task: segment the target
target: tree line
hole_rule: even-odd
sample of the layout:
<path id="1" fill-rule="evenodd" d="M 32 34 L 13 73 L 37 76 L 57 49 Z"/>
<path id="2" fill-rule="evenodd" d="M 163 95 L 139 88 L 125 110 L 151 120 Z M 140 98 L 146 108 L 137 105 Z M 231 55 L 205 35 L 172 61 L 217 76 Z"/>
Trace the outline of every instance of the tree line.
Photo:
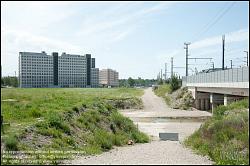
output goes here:
<path id="1" fill-rule="evenodd" d="M 1 80 L 1 87 L 7 86 L 12 87 L 18 87 L 18 78 L 13 76 L 9 76 L 7 77 L 2 77 Z"/>
<path id="2" fill-rule="evenodd" d="M 130 77 L 127 79 L 119 79 L 119 86 L 122 87 L 149 87 L 157 83 L 157 80 L 153 79 L 143 79 L 140 77 L 136 78 L 138 79 L 134 79 Z"/>

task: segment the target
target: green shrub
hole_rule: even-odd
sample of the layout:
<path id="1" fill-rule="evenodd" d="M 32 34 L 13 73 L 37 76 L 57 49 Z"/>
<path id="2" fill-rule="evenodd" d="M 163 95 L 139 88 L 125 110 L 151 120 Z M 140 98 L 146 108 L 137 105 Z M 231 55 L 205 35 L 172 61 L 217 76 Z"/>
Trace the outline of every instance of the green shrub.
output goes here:
<path id="1" fill-rule="evenodd" d="M 149 137 L 145 134 L 141 132 L 138 130 L 133 130 L 131 134 L 132 135 L 132 139 L 136 142 L 134 143 L 145 143 L 149 142 Z"/>
<path id="2" fill-rule="evenodd" d="M 170 82 L 170 86 L 171 92 L 172 92 L 180 88 L 180 83 L 177 76 L 176 77 L 175 75 L 171 77 Z"/>
<path id="3" fill-rule="evenodd" d="M 97 129 L 94 133 L 94 138 L 96 143 L 100 145 L 103 150 L 107 150 L 111 149 L 113 144 L 112 139 L 112 134 L 109 133 L 103 130 L 99 129 Z"/>
<path id="4" fill-rule="evenodd" d="M 128 137 L 122 134 L 114 134 L 113 137 L 113 144 L 117 146 L 120 146 L 126 144 L 128 141 L 129 140 Z"/>
<path id="5" fill-rule="evenodd" d="M 132 121 L 129 118 L 122 116 L 119 112 L 115 111 L 117 112 L 113 112 L 111 115 L 112 122 L 115 124 L 115 127 L 116 125 L 118 129 L 122 130 L 127 133 L 135 129 L 135 127 Z"/>
<path id="6" fill-rule="evenodd" d="M 12 134 L 8 136 L 5 140 L 5 144 L 6 150 L 13 151 L 17 151 L 18 149 L 17 145 L 18 143 L 17 137 L 14 135 Z"/>

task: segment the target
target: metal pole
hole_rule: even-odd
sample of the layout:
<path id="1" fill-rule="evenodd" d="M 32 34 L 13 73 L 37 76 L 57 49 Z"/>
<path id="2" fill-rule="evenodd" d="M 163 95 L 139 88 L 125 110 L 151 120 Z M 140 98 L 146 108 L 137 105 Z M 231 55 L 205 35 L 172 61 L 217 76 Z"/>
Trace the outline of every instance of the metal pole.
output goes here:
<path id="1" fill-rule="evenodd" d="M 230 60 L 231 62 L 231 70 L 232 68 L 233 64 L 232 66 L 232 60 Z"/>
<path id="2" fill-rule="evenodd" d="M 171 79 L 173 76 L 173 57 L 171 57 Z"/>
<path id="3" fill-rule="evenodd" d="M 167 74 L 167 63 L 165 63 L 165 80 L 166 82 Z"/>
<path id="4" fill-rule="evenodd" d="M 187 46 L 183 48 L 186 49 L 186 76 L 188 76 L 188 45 L 192 44 L 190 43 L 184 43 L 185 46 Z"/>
<path id="5" fill-rule="evenodd" d="M 247 60 L 246 61 L 248 67 L 248 51 L 243 51 L 246 52 L 247 56 L 246 57 Z"/>
<path id="6" fill-rule="evenodd" d="M 225 47 L 224 49 L 225 45 L 225 35 L 223 35 L 222 38 L 222 70 L 224 70 L 224 54 L 225 52 L 224 51 Z"/>
<path id="7" fill-rule="evenodd" d="M 161 70 L 161 81 L 162 79 L 162 68 Z"/>

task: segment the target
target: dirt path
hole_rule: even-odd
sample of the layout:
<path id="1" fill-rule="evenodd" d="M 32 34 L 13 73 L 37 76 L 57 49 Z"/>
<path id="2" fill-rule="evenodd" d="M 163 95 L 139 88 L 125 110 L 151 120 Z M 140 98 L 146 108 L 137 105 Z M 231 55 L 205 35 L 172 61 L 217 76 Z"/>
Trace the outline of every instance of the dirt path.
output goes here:
<path id="1" fill-rule="evenodd" d="M 173 110 L 166 105 L 162 98 L 158 97 L 153 93 L 151 88 L 147 88 L 142 98 L 144 105 L 144 110 L 121 110 L 122 114 L 129 117 L 133 120 L 135 124 L 138 124 L 139 129 L 144 132 L 153 137 L 153 141 L 149 143 L 145 144 L 137 144 L 133 146 L 117 147 L 110 151 L 96 156 L 81 157 L 72 161 L 71 160 L 71 164 L 91 165 L 102 164 L 120 164 L 124 165 L 133 164 L 164 164 L 168 165 L 177 164 L 195 164 L 199 165 L 204 164 L 212 164 L 212 162 L 205 157 L 194 154 L 191 150 L 186 148 L 182 145 L 182 141 L 189 135 L 199 128 L 202 122 L 198 120 L 185 120 L 188 118 L 195 118 L 208 117 L 212 115 L 208 112 L 200 111 L 193 111 Z M 159 132 L 178 132 L 179 134 L 180 141 L 159 141 Z M 179 120 L 173 120 L 168 118 L 179 118 L 184 117 L 186 118 Z"/>

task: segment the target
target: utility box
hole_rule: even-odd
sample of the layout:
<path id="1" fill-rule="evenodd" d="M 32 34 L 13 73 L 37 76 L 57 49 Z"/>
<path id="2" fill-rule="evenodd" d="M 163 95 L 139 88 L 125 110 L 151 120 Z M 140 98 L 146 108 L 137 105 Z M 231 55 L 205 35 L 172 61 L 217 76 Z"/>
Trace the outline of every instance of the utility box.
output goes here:
<path id="1" fill-rule="evenodd" d="M 159 133 L 159 136 L 160 140 L 166 141 L 167 140 L 175 141 L 179 141 L 179 133 Z"/>

